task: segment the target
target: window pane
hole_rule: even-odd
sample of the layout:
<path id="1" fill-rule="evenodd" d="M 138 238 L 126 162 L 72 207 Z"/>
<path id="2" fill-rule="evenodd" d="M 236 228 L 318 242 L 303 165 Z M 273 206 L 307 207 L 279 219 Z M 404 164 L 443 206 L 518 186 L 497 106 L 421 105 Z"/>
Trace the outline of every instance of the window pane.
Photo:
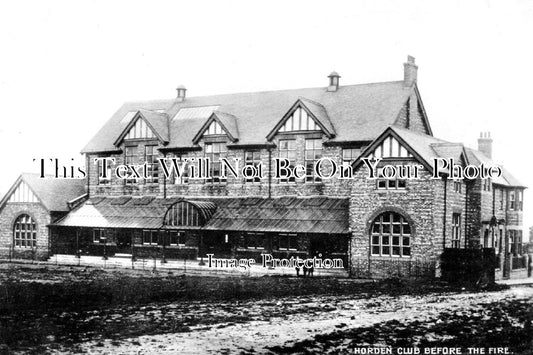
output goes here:
<path id="1" fill-rule="evenodd" d="M 400 224 L 393 224 L 393 234 L 400 234 L 401 226 Z"/>

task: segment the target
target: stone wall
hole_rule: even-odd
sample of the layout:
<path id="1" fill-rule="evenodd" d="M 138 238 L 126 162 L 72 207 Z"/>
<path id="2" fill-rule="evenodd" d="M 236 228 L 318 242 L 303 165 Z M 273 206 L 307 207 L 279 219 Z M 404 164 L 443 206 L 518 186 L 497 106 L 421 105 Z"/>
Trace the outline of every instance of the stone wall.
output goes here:
<path id="1" fill-rule="evenodd" d="M 22 258 L 39 260 L 48 258 L 49 252 L 48 224 L 52 222 L 49 212 L 39 203 L 19 203 L 7 202 L 5 206 L 0 211 L 0 258 Z M 36 223 L 36 248 L 24 247 L 18 247 L 14 246 L 14 225 L 16 218 L 23 214 L 28 214 Z"/>

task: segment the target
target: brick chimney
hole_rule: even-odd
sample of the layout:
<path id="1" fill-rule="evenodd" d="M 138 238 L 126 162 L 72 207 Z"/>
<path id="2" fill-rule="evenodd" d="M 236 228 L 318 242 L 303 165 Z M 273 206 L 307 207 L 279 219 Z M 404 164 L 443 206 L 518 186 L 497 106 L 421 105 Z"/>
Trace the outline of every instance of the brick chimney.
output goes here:
<path id="1" fill-rule="evenodd" d="M 339 82 L 340 76 L 337 72 L 334 71 L 328 76 L 329 80 L 329 85 L 327 91 L 330 92 L 334 92 L 338 90 L 339 86 Z"/>
<path id="2" fill-rule="evenodd" d="M 409 55 L 408 55 L 406 64 L 405 62 L 404 65 L 404 85 L 407 86 L 411 86 L 415 83 L 417 82 L 417 75 L 418 67 L 415 63 L 415 58 Z"/>
<path id="3" fill-rule="evenodd" d="M 492 144 L 493 140 L 490 136 L 490 132 L 481 132 L 479 137 L 478 140 L 478 150 L 483 153 L 483 154 L 489 158 L 492 158 Z"/>
<path id="4" fill-rule="evenodd" d="M 186 94 L 186 90 L 185 86 L 181 85 L 179 86 L 178 86 L 176 90 L 177 90 L 177 94 L 176 101 L 181 102 L 185 100 Z"/>

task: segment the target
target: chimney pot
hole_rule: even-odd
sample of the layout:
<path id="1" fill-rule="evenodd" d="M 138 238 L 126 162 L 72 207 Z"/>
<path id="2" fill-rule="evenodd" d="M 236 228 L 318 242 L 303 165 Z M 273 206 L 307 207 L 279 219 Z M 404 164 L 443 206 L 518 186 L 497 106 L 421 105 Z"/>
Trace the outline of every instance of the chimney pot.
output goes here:
<path id="1" fill-rule="evenodd" d="M 483 154 L 489 158 L 492 158 L 492 144 L 493 140 L 490 136 L 490 132 L 481 132 L 480 134 L 480 138 L 478 138 L 478 150 L 483 153 Z"/>
<path id="2" fill-rule="evenodd" d="M 415 58 L 412 56 L 408 55 L 407 57 L 407 61 L 404 65 L 404 82 L 405 86 L 411 86 L 415 83 L 417 82 L 417 75 L 418 67 L 415 63 Z"/>

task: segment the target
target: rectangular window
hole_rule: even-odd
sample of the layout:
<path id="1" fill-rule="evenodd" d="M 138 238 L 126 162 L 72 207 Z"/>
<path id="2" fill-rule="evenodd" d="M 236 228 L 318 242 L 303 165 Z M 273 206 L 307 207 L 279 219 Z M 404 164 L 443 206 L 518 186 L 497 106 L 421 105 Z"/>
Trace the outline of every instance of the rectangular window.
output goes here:
<path id="1" fill-rule="evenodd" d="M 265 249 L 265 238 L 263 233 L 247 233 L 246 236 L 246 248 L 251 249 Z"/>
<path id="2" fill-rule="evenodd" d="M 260 151 L 246 151 L 245 150 L 244 155 L 245 166 L 253 166 L 257 170 L 261 162 Z M 260 178 L 259 177 L 255 177 L 253 178 L 249 178 L 245 179 L 245 182 L 256 182 L 256 183 L 260 182 Z"/>
<path id="3" fill-rule="evenodd" d="M 460 246 L 461 230 L 461 214 L 455 213 L 452 216 L 452 234 L 451 243 L 452 248 L 459 248 Z"/>
<path id="4" fill-rule="evenodd" d="M 102 244 L 106 243 L 107 237 L 106 239 L 106 234 L 104 229 L 93 229 L 93 243 L 98 244 Z"/>
<path id="5" fill-rule="evenodd" d="M 362 148 L 345 148 L 347 149 L 342 149 L 342 162 L 350 163 L 354 162 L 356 158 L 360 155 Z"/>
<path id="6" fill-rule="evenodd" d="M 159 164 L 157 160 L 157 149 L 156 151 L 157 146 L 153 145 L 145 145 L 145 161 L 147 165 L 147 174 L 151 178 L 146 179 L 146 183 L 150 183 L 157 184 L 159 181 Z"/>
<path id="7" fill-rule="evenodd" d="M 289 167 L 294 170 L 294 166 L 296 158 L 296 144 L 295 140 L 279 140 L 279 158 L 284 158 L 289 160 Z M 283 182 L 295 182 L 295 177 L 291 177 L 287 178 L 282 178 L 278 181 Z"/>
<path id="8" fill-rule="evenodd" d="M 170 234 L 170 240 L 169 242 L 171 246 L 185 246 L 186 239 L 185 238 L 185 232 L 183 231 L 171 231 Z"/>
<path id="9" fill-rule="evenodd" d="M 315 176 L 314 165 L 322 156 L 322 139 L 305 139 L 305 156 L 306 178 L 306 182 L 319 182 L 322 180 L 317 176 Z"/>
<path id="10" fill-rule="evenodd" d="M 226 157 L 227 151 L 227 147 L 225 143 L 205 143 L 205 157 L 210 160 L 210 170 L 211 178 L 207 179 L 208 182 L 215 183 L 219 183 L 227 181 L 225 178 L 221 178 L 221 166 L 220 157 Z"/>
<path id="11" fill-rule="evenodd" d="M 504 204 L 504 190 L 502 189 L 500 189 L 500 205 L 499 209 L 502 210 L 503 210 Z"/>
<path id="12" fill-rule="evenodd" d="M 143 244 L 146 245 L 158 245 L 158 230 L 143 230 Z"/>
<path id="13" fill-rule="evenodd" d="M 406 188 L 406 180 L 402 179 L 398 179 L 394 178 L 390 179 L 384 178 L 384 176 L 381 168 L 378 168 L 378 174 L 379 178 L 377 180 L 377 189 L 384 190 L 405 190 Z"/>
<path id="14" fill-rule="evenodd" d="M 125 164 L 128 165 L 136 165 L 138 164 L 137 153 L 137 146 L 126 146 L 125 149 Z M 128 178 L 130 179 L 125 179 L 125 183 L 128 184 L 132 184 L 136 183 L 136 179 L 134 178 Z"/>
<path id="15" fill-rule="evenodd" d="M 514 210 L 515 208 L 515 202 L 516 204 L 515 197 L 515 191 L 513 190 L 509 192 L 509 208 L 510 210 Z"/>
<path id="16" fill-rule="evenodd" d="M 487 178 L 488 179 L 483 179 L 483 190 L 486 191 L 491 191 L 491 180 Z"/>
<path id="17" fill-rule="evenodd" d="M 297 250 L 297 235 L 295 234 L 279 234 L 278 239 L 279 237 L 279 243 L 278 250 Z"/>
<path id="18" fill-rule="evenodd" d="M 111 180 L 112 170 L 111 161 L 107 161 L 106 164 L 106 179 L 100 177 L 103 175 L 103 170 L 104 162 L 101 160 L 99 160 L 97 166 L 98 164 L 98 184 L 101 185 L 111 184 Z M 103 157 L 98 157 L 101 158 Z"/>
<path id="19" fill-rule="evenodd" d="M 516 210 L 517 210 L 521 211 L 523 207 L 523 191 L 521 190 L 517 190 L 517 199 Z"/>
<path id="20" fill-rule="evenodd" d="M 515 256 L 521 255 L 522 253 L 522 235 L 521 231 L 515 230 L 510 230 L 509 233 L 509 247 L 510 253 L 514 255 Z"/>
<path id="21" fill-rule="evenodd" d="M 173 170 L 172 175 L 171 175 L 169 180 L 171 184 L 181 185 L 182 184 L 187 184 L 189 181 L 189 163 L 185 164 L 183 164 L 183 163 L 186 158 L 186 157 L 178 155 L 174 157 L 177 161 L 180 167 L 184 167 L 185 168 L 181 170 L 181 174 L 179 178 L 177 178 L 175 170 Z"/>
<path id="22" fill-rule="evenodd" d="M 455 180 L 453 181 L 454 187 L 454 191 L 457 193 L 461 193 L 462 191 L 462 186 L 461 181 L 457 181 Z"/>

